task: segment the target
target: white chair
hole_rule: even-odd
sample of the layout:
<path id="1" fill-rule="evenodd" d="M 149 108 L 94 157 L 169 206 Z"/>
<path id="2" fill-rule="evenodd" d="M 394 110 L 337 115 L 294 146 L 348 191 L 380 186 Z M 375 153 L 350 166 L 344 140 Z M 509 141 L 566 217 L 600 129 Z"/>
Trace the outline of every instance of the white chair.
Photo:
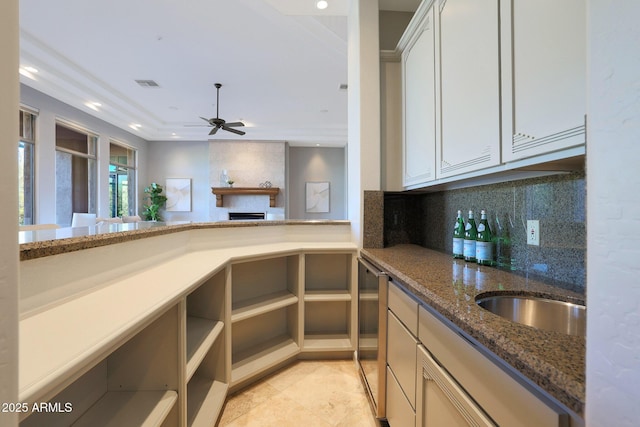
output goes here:
<path id="1" fill-rule="evenodd" d="M 138 215 L 128 216 L 124 216 L 123 214 L 122 218 L 122 222 L 125 223 L 134 223 L 139 222 L 142 220 L 140 216 Z"/>
<path id="2" fill-rule="evenodd" d="M 94 213 L 77 213 L 73 212 L 71 227 L 78 227 L 95 226 L 96 224 L 97 215 Z"/>
<path id="3" fill-rule="evenodd" d="M 28 225 L 20 225 L 19 227 L 19 231 L 32 231 L 36 230 L 55 229 L 59 228 L 61 227 L 57 224 L 32 224 Z"/>

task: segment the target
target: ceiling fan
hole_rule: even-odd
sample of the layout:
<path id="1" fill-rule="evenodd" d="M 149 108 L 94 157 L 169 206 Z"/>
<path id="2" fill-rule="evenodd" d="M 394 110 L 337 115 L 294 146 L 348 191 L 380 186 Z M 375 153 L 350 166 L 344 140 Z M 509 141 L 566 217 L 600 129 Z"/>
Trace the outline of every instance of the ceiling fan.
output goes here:
<path id="1" fill-rule="evenodd" d="M 223 119 L 219 118 L 219 91 L 222 86 L 220 83 L 214 83 L 217 90 L 216 101 L 216 117 L 207 119 L 208 118 L 200 117 L 200 118 L 208 122 L 209 126 L 213 127 L 209 134 L 210 135 L 214 135 L 220 129 L 234 133 L 239 135 L 243 135 L 246 133 L 244 132 L 233 128 L 236 127 L 243 127 L 245 123 L 239 122 L 232 122 L 228 123 Z"/>

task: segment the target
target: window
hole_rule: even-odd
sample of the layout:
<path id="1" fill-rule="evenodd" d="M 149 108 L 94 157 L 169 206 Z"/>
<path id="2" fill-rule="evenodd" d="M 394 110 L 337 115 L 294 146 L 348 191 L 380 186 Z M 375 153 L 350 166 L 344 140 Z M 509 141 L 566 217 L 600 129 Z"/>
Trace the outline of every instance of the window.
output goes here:
<path id="1" fill-rule="evenodd" d="M 136 171 L 135 166 L 136 151 L 118 143 L 111 141 L 110 146 L 109 185 L 109 196 L 111 217 L 120 217 L 124 215 L 137 215 L 136 211 L 135 182 Z"/>
<path id="2" fill-rule="evenodd" d="M 19 135 L 20 139 L 18 145 L 18 174 L 19 179 L 18 183 L 19 189 L 18 195 L 19 205 L 19 225 L 26 225 L 34 223 L 34 176 L 35 126 L 36 116 L 33 112 L 22 109 L 19 112 Z"/>
<path id="3" fill-rule="evenodd" d="M 71 224 L 72 214 L 76 212 L 85 213 L 96 213 L 97 203 L 97 159 L 96 155 L 98 135 L 69 124 L 58 122 L 56 127 L 56 222 L 61 225 L 66 226 Z"/>

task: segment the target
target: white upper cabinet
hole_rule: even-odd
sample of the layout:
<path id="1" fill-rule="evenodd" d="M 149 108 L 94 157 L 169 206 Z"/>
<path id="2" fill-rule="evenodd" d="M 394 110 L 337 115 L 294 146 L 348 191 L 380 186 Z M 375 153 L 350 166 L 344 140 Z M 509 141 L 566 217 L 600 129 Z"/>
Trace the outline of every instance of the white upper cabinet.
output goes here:
<path id="1" fill-rule="evenodd" d="M 578 146 L 585 144 L 586 82 L 586 9 L 585 0 L 539 0 L 533 1 L 502 1 L 501 26 L 502 46 L 503 130 L 503 161 L 507 162 Z"/>
<path id="2" fill-rule="evenodd" d="M 435 37 L 434 14 L 432 6 L 427 9 L 423 7 L 415 14 L 420 18 L 416 20 L 414 29 L 406 39 L 400 42 L 406 44 L 402 52 L 403 96 L 403 182 L 404 187 L 425 183 L 435 179 L 436 154 L 435 149 L 436 136 L 435 61 Z"/>
<path id="3" fill-rule="evenodd" d="M 439 23 L 439 77 L 440 133 L 438 137 L 437 156 L 439 160 L 437 177 L 442 178 L 482 169 L 500 164 L 500 71 L 499 0 L 440 0 L 438 5 Z"/>

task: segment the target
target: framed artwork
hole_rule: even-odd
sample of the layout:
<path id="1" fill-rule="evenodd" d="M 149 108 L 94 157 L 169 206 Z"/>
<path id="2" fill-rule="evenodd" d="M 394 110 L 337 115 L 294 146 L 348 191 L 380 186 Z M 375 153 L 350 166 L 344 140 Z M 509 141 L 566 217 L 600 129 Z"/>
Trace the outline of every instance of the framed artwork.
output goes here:
<path id="1" fill-rule="evenodd" d="M 191 178 L 166 178 L 166 195 L 167 199 L 166 204 L 166 211 L 186 212 L 191 211 Z"/>
<path id="2" fill-rule="evenodd" d="M 330 189 L 329 182 L 306 182 L 306 213 L 325 213 L 329 212 Z"/>

